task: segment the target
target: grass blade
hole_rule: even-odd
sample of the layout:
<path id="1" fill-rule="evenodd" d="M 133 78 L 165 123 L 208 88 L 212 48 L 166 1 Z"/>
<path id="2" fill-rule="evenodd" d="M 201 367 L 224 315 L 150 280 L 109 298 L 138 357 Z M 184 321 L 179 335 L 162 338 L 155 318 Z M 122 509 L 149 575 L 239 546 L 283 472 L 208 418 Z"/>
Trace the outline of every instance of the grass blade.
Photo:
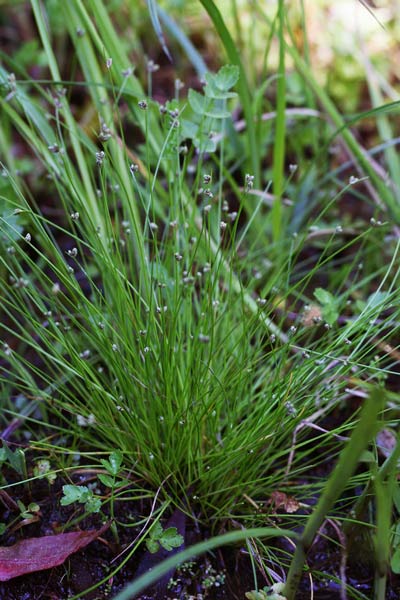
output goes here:
<path id="1" fill-rule="evenodd" d="M 170 53 L 166 44 L 165 38 L 162 30 L 158 14 L 158 9 L 157 4 L 155 0 L 147 0 L 149 11 L 150 17 L 152 24 L 161 46 L 164 52 L 172 64 L 172 57 Z"/>
<path id="2" fill-rule="evenodd" d="M 364 406 L 358 423 L 355 428 L 347 445 L 341 454 L 338 462 L 328 481 L 317 505 L 306 526 L 297 546 L 289 571 L 285 588 L 283 593 L 288 600 L 294 600 L 302 574 L 307 552 L 311 546 L 315 536 L 329 512 L 345 488 L 359 461 L 361 454 L 370 440 L 376 432 L 378 425 L 377 421 L 379 413 L 383 407 L 384 393 L 381 388 L 374 388 Z"/>

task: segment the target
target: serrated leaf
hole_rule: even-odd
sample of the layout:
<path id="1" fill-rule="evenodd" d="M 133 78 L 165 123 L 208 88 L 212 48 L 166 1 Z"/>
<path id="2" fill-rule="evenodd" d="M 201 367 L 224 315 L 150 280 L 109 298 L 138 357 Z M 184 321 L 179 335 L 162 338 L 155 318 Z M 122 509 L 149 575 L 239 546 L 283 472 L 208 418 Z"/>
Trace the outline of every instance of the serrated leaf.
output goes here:
<path id="1" fill-rule="evenodd" d="M 239 78 L 239 67 L 236 65 L 225 65 L 220 68 L 218 72 L 214 75 L 214 79 L 215 83 L 220 90 L 226 91 L 230 90 L 237 82 Z"/>
<path id="2" fill-rule="evenodd" d="M 182 535 L 178 533 L 176 527 L 171 527 L 163 531 L 161 538 L 160 536 L 159 541 L 163 548 L 170 552 L 174 548 L 178 548 L 184 543 L 184 539 Z"/>
<path id="3" fill-rule="evenodd" d="M 98 513 L 101 508 L 102 503 L 100 498 L 94 496 L 90 496 L 85 503 L 85 510 L 89 513 Z"/>
<path id="4" fill-rule="evenodd" d="M 161 524 L 158 522 L 154 524 L 149 534 L 150 539 L 157 540 L 160 538 L 163 533 L 163 530 Z"/>
<path id="5" fill-rule="evenodd" d="M 146 540 L 146 546 L 149 552 L 153 554 L 155 554 L 159 549 L 159 543 L 155 540 L 151 539 L 147 539 L 149 540 Z"/>
<path id="6" fill-rule="evenodd" d="M 207 84 L 204 89 L 205 96 L 211 99 L 220 100 L 224 100 L 238 96 L 235 92 L 230 92 L 222 90 L 217 86 L 215 84 L 212 74 L 208 73 L 205 76 Z"/>
<path id="7" fill-rule="evenodd" d="M 79 502 L 81 503 L 86 502 L 89 494 L 89 489 L 85 486 L 78 486 L 70 484 L 67 484 L 62 487 L 64 496 L 61 498 L 60 505 L 66 506 L 75 502 Z"/>
<path id="8" fill-rule="evenodd" d="M 123 456 L 121 451 L 117 450 L 111 453 L 107 460 L 101 459 L 101 463 L 106 470 L 112 475 L 118 475 L 119 471 L 121 467 Z"/>
<path id="9" fill-rule="evenodd" d="M 123 453 L 119 451 L 115 451 L 110 454 L 109 458 L 109 462 L 111 469 L 111 471 L 110 471 L 112 475 L 116 475 L 119 473 L 121 465 L 122 465 L 123 457 Z"/>
<path id="10" fill-rule="evenodd" d="M 107 487 L 112 488 L 115 486 L 115 482 L 113 478 L 108 475 L 104 474 L 98 474 L 98 478 L 101 482 L 101 483 Z"/>
<path id="11" fill-rule="evenodd" d="M 191 107 L 194 112 L 198 115 L 203 115 L 208 108 L 209 102 L 203 95 L 193 89 L 189 89 L 188 94 L 188 100 Z"/>

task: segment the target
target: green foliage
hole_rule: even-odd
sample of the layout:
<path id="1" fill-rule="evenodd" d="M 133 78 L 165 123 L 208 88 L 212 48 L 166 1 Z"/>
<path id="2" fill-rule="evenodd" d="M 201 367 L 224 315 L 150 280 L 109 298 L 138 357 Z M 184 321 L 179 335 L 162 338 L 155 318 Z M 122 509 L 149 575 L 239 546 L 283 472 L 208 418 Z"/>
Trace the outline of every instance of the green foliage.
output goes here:
<path id="1" fill-rule="evenodd" d="M 201 152 L 215 152 L 217 145 L 214 138 L 209 135 L 211 131 L 217 132 L 221 132 L 221 124 L 223 120 L 230 117 L 230 113 L 226 108 L 226 101 L 237 96 L 235 92 L 230 91 L 233 86 L 237 83 L 239 76 L 239 70 L 237 66 L 231 65 L 226 65 L 219 70 L 217 74 L 206 73 L 205 78 L 206 84 L 204 88 L 204 95 L 192 89 L 188 90 L 188 100 L 193 113 L 192 120 L 185 119 L 182 124 L 182 135 L 183 139 L 192 139 L 195 146 Z"/>
<path id="2" fill-rule="evenodd" d="M 280 594 L 279 592 L 283 591 L 284 584 L 278 583 L 270 587 L 266 587 L 261 590 L 257 591 L 247 592 L 245 595 L 248 600 L 286 600 L 286 597 Z"/>
<path id="3" fill-rule="evenodd" d="M 86 486 L 80 486 L 69 484 L 63 486 L 63 495 L 60 501 L 61 506 L 67 506 L 75 503 L 84 504 L 84 510 L 88 513 L 96 513 L 100 511 L 102 503 L 100 498 L 96 497 L 90 489 Z"/>
<path id="4" fill-rule="evenodd" d="M 323 318 L 329 325 L 333 325 L 337 321 L 339 314 L 340 299 L 336 298 L 328 291 L 322 288 L 317 288 L 314 292 L 315 297 L 322 306 L 322 314 Z"/>
<path id="5" fill-rule="evenodd" d="M 111 453 L 108 460 L 102 459 L 100 461 L 101 463 L 108 473 L 109 474 L 98 474 L 98 479 L 107 487 L 111 488 L 120 487 L 130 482 L 120 476 L 123 457 L 122 453 L 118 450 Z M 119 477 L 119 480 L 116 479 Z"/>
<path id="6" fill-rule="evenodd" d="M 146 546 L 150 553 L 156 553 L 161 545 L 166 551 L 171 551 L 175 548 L 179 548 L 184 542 L 183 536 L 178 533 L 176 527 L 170 527 L 164 530 L 159 522 L 156 522 L 150 530 L 148 539 L 146 541 Z"/>
<path id="7" fill-rule="evenodd" d="M 26 459 L 24 451 L 20 448 L 18 448 L 13 452 L 3 441 L 3 445 L 0 449 L 0 465 L 5 464 L 12 468 L 15 471 L 22 477 L 25 477 L 27 472 L 26 465 Z"/>
<path id="8" fill-rule="evenodd" d="M 118 2 L 31 2 L 39 38 L 30 48 L 48 66 L 53 85 L 29 81 L 6 60 L 1 70 L 1 146 L 5 156 L 0 188 L 0 259 L 3 278 L 0 329 L 1 381 L 13 398 L 19 394 L 32 404 L 21 416 L 38 444 L 41 422 L 54 434 L 43 446 L 70 472 L 77 468 L 72 456 L 81 452 L 81 461 L 101 468 L 97 476 L 106 489 L 101 499 L 87 486 L 64 485 L 61 506 L 76 505 L 79 516 L 109 508 L 114 536 L 119 526 L 114 505 L 130 497 L 153 503 L 151 519 L 156 519 L 171 506 L 182 506 L 189 516 L 192 509 L 218 533 L 220 525 L 244 528 L 265 523 L 265 513 L 254 508 L 278 490 L 292 494 L 307 507 L 319 496 L 324 500 L 309 519 L 314 524 L 331 511 L 336 520 L 349 515 L 331 502 L 344 488 L 351 499 L 355 489 L 368 488 L 377 458 L 374 444 L 359 455 L 364 462 L 355 476 L 348 471 L 332 492 L 332 482 L 314 476 L 330 467 L 345 429 L 351 440 L 359 415 L 350 415 L 353 394 L 366 395 L 372 383 L 396 375 L 400 315 L 398 258 L 400 247 L 391 219 L 397 214 L 392 182 L 384 180 L 349 128 L 368 116 L 369 122 L 391 113 L 395 106 L 378 107 L 350 121 L 336 109 L 291 38 L 290 19 L 279 2 L 279 14 L 272 17 L 267 6 L 250 6 L 254 27 L 264 27 L 266 46 L 262 69 L 251 44 L 237 44 L 214 1 L 202 1 L 231 62 L 215 73 L 206 72 L 204 89 L 178 93 L 161 107 L 146 95 L 138 74 L 128 70 L 132 56 L 144 54 L 140 39 L 127 39 Z M 295 538 L 308 513 L 276 516 L 270 503 L 268 517 L 284 523 L 285 530 L 253 531 L 258 552 L 269 568 L 288 568 L 288 557 L 274 557 L 274 542 L 262 545 L 262 535 Z M 369 511 L 378 530 L 376 547 L 388 552 L 388 517 L 397 492 L 383 500 L 391 478 L 384 476 L 377 487 L 378 508 Z M 158 519 L 145 540 L 149 551 L 178 548 L 184 541 L 175 528 L 162 529 Z M 25 453 L 2 446 L 0 461 L 26 478 Z M 249 534 L 245 528 L 199 546 L 203 552 L 226 542 L 242 542 Z M 14 154 L 15 138 L 31 162 L 30 178 L 20 173 Z M 342 422 L 309 438 L 306 427 L 327 421 L 332 410 Z M 336 168 L 331 158 L 339 143 L 349 148 L 353 162 Z M 384 417 L 395 430 L 399 399 L 392 397 Z M 148 4 L 160 44 L 165 44 L 155 1 Z M 51 466 L 41 459 L 34 468 L 34 477 L 52 479 Z M 269 43 L 279 43 L 278 79 L 270 64 Z M 393 570 L 398 569 L 398 528 L 390 539 Z M 249 599 L 279 597 L 280 589 L 248 592 Z M 136 590 L 172 566 L 169 562 L 139 581 Z M 132 22 L 137 3 L 124 3 L 123 21 Z M 74 66 L 59 58 L 63 47 L 73 47 Z M 57 205 L 57 218 L 42 210 L 43 197 Z M 349 167 L 369 180 L 347 184 Z M 12 399 L 5 405 L 7 418 L 19 412 Z M 130 552 L 136 551 L 148 530 L 148 520 Z M 306 305 L 318 313 L 316 320 L 304 318 Z M 82 104 L 75 106 L 77 72 Z M 20 509 L 30 519 L 38 514 L 21 504 Z M 364 211 L 342 210 L 346 207 L 362 203 Z M 285 57 L 289 56 L 294 73 L 286 73 Z M 29 56 L 21 51 L 20 65 L 29 65 Z M 321 313 L 328 327 L 315 327 Z M 107 459 L 98 456 L 105 449 L 113 448 Z M 388 172 L 396 171 L 392 155 Z M 204 67 L 192 52 L 199 71 Z"/>

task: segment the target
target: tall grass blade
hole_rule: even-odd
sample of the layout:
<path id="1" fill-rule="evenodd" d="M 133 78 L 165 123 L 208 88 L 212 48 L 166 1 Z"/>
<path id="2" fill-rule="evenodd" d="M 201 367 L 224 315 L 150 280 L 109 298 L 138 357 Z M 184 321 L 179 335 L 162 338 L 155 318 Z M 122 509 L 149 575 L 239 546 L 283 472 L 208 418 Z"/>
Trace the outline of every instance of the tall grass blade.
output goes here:
<path id="1" fill-rule="evenodd" d="M 306 524 L 304 531 L 297 543 L 296 550 L 289 570 L 286 584 L 283 593 L 288 600 L 294 600 L 302 574 L 307 552 L 311 546 L 315 536 L 329 512 L 345 488 L 359 461 L 361 454 L 377 430 L 378 426 L 378 416 L 384 406 L 384 391 L 377 387 L 372 390 L 362 409 L 359 421 L 355 428 L 347 445 L 341 454 L 338 462 L 327 482 L 324 490 L 313 513 Z"/>
<path id="2" fill-rule="evenodd" d="M 152 24 L 161 46 L 164 52 L 172 64 L 173 60 L 172 57 L 168 49 L 163 32 L 161 26 L 158 13 L 158 6 L 156 0 L 147 0 L 149 11 L 150 17 Z"/>

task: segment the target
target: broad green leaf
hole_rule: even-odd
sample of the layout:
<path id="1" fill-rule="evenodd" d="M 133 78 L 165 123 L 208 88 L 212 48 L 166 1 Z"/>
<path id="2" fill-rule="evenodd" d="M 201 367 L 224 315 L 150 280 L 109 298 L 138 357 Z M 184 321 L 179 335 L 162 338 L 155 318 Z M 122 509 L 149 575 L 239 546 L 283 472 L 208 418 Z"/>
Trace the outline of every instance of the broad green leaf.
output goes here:
<path id="1" fill-rule="evenodd" d="M 328 291 L 322 288 L 317 288 L 314 292 L 315 297 L 322 305 L 326 304 L 330 304 L 335 302 L 335 299 L 333 295 Z"/>
<path id="2" fill-rule="evenodd" d="M 147 539 L 149 540 L 146 540 L 146 546 L 149 552 L 153 554 L 155 554 L 159 549 L 159 543 L 155 540 L 151 539 Z"/>
<path id="3" fill-rule="evenodd" d="M 13 452 L 9 449 L 7 445 L 3 446 L 5 452 L 6 458 L 9 464 L 17 473 L 23 477 L 25 473 L 26 467 L 25 461 L 25 457 L 24 453 L 22 449 L 17 449 Z"/>
<path id="4" fill-rule="evenodd" d="M 204 92 L 207 97 L 214 99 L 227 99 L 231 98 L 236 97 L 237 93 L 222 90 L 217 86 L 215 82 L 214 75 L 210 73 L 205 74 L 205 79 L 207 84 L 204 88 Z"/>
<path id="5" fill-rule="evenodd" d="M 217 147 L 217 145 L 214 139 L 213 138 L 209 138 L 204 136 L 205 137 L 199 138 L 194 138 L 193 142 L 196 148 L 198 148 L 201 153 L 205 152 L 210 153 L 215 152 Z"/>
<path id="6" fill-rule="evenodd" d="M 397 548 L 392 556 L 391 561 L 391 568 L 394 573 L 399 574 L 400 574 L 400 547 L 397 547 Z"/>
<path id="7" fill-rule="evenodd" d="M 89 494 L 89 489 L 85 486 L 78 486 L 70 484 L 67 484 L 62 487 L 64 496 L 61 499 L 60 504 L 64 506 L 77 502 L 83 503 L 87 501 Z"/>
<path id="8" fill-rule="evenodd" d="M 161 525 L 158 521 L 157 523 L 155 523 L 151 530 L 149 534 L 149 537 L 152 539 L 158 540 L 161 536 L 163 532 L 163 530 Z"/>
<path id="9" fill-rule="evenodd" d="M 183 536 L 178 533 L 176 527 L 171 527 L 163 531 L 159 541 L 163 548 L 167 550 L 167 551 L 171 551 L 173 548 L 177 548 L 181 546 L 184 542 Z"/>
<path id="10" fill-rule="evenodd" d="M 191 107 L 195 114 L 202 116 L 209 107 L 209 101 L 201 94 L 193 89 L 189 89 L 188 94 L 188 100 Z"/>
<path id="11" fill-rule="evenodd" d="M 232 115 L 229 111 L 215 107 L 210 111 L 206 111 L 204 114 L 209 117 L 217 119 L 224 119 L 228 118 Z"/>
<path id="12" fill-rule="evenodd" d="M 190 121 L 186 119 L 182 119 L 181 122 L 181 133 L 182 139 L 193 139 L 197 136 L 199 128 L 197 124 L 192 121 Z"/>
<path id="13" fill-rule="evenodd" d="M 236 65 L 226 65 L 221 67 L 219 71 L 214 75 L 214 81 L 216 85 L 219 89 L 223 91 L 227 91 L 231 89 L 237 82 L 239 78 L 239 67 Z"/>
<path id="14" fill-rule="evenodd" d="M 119 473 L 123 458 L 123 453 L 119 451 L 115 451 L 110 454 L 108 462 L 109 467 L 106 467 L 110 474 L 115 475 Z"/>
<path id="15" fill-rule="evenodd" d="M 98 478 L 106 487 L 113 488 L 115 485 L 115 480 L 111 477 L 109 475 L 103 474 L 98 474 Z"/>

